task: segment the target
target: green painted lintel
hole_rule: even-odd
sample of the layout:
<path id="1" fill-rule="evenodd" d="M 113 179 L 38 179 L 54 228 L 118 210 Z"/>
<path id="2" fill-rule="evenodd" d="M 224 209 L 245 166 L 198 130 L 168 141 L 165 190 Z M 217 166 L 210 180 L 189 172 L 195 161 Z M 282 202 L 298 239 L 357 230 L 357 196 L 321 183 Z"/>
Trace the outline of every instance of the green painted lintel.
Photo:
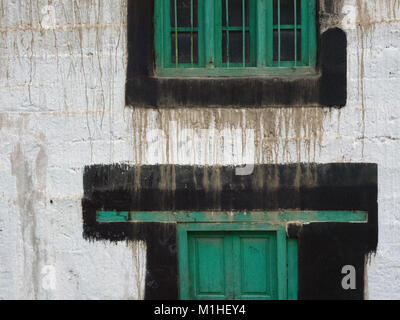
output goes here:
<path id="1" fill-rule="evenodd" d="M 107 211 L 106 211 L 98 211 L 97 214 L 97 221 L 100 222 L 128 222 L 130 219 L 130 213 L 128 212 Z"/>
<path id="2" fill-rule="evenodd" d="M 368 221 L 368 216 L 366 212 L 356 211 L 292 211 L 270 212 L 128 212 L 106 211 L 97 211 L 97 222 L 148 222 L 171 223 L 210 223 L 223 222 L 227 223 L 234 222 L 266 222 L 273 225 L 284 225 L 289 222 L 311 223 L 312 222 L 349 222 L 362 223 Z"/>

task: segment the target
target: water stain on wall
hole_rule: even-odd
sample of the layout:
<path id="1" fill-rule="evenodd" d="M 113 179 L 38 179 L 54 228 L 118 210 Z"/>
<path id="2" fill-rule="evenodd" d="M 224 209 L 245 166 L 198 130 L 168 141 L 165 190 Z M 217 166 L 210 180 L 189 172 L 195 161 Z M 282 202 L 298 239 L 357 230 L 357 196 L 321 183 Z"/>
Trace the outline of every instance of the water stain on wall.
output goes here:
<path id="1" fill-rule="evenodd" d="M 116 108 L 122 113 L 123 106 L 115 107 L 119 83 L 116 78 L 125 67 L 125 33 L 127 0 L 114 2 L 120 9 L 117 15 L 108 20 L 119 21 L 119 24 L 108 22 L 106 16 L 105 1 L 92 0 L 44 1 L 37 0 L 19 1 L 0 0 L 0 55 L 5 63 L 0 63 L 0 79 L 4 87 L 21 88 L 28 98 L 23 107 L 33 111 L 53 112 L 50 105 L 43 105 L 36 93 L 46 91 L 46 85 L 40 77 L 42 70 L 38 64 L 39 59 L 56 58 L 57 79 L 63 106 L 57 111 L 67 116 L 81 111 L 70 111 L 78 103 L 76 97 L 84 97 L 85 107 L 82 112 L 86 119 L 92 157 L 94 152 L 93 135 L 104 127 L 108 116 L 110 135 L 110 160 L 113 152 L 113 125 Z M 146 137 L 148 130 L 159 129 L 166 136 L 166 143 L 162 150 L 163 156 L 160 162 L 173 164 L 180 161 L 174 153 L 174 143 L 181 129 L 214 129 L 222 141 L 226 131 L 241 129 L 243 135 L 241 153 L 248 149 L 246 128 L 254 131 L 254 163 L 300 162 L 306 160 L 312 163 L 324 141 L 324 128 L 329 120 L 330 109 L 307 107 L 296 109 L 267 108 L 259 110 L 244 107 L 239 109 L 227 108 L 213 109 L 209 108 L 185 109 L 154 109 L 136 108 L 126 113 L 131 114 L 126 122 L 132 136 L 134 163 L 141 164 L 148 162 L 146 152 L 149 147 Z M 17 196 L 24 246 L 24 285 L 35 298 L 39 294 L 39 241 L 37 237 L 35 204 L 43 200 L 46 194 L 47 152 L 45 138 L 34 161 L 27 157 L 22 141 L 16 144 L 10 158 L 12 173 L 16 179 Z M 400 0 L 354 0 L 358 10 L 357 25 L 359 48 L 358 57 L 360 90 L 364 136 L 366 111 L 365 74 L 365 63 L 367 51 L 371 49 L 375 29 L 378 24 L 395 23 L 400 21 Z M 57 21 L 55 28 L 43 29 L 40 10 L 43 5 L 56 5 Z M 340 25 L 342 1 L 319 1 L 326 11 L 330 7 L 334 13 L 329 23 L 321 26 L 321 31 L 329 26 Z M 195 182 L 208 188 L 221 186 L 220 172 L 216 169 L 212 173 L 203 176 L 203 180 Z M 174 191 L 175 172 L 173 167 L 164 172 L 159 187 Z M 212 164 L 220 163 L 226 150 L 215 144 L 209 153 L 213 156 L 201 162 Z M 7 128 L 13 126 L 6 115 L 0 113 L 0 127 Z M 135 186 L 139 186 L 141 172 L 139 167 L 135 172 Z M 257 172 L 258 184 L 262 189 L 262 172 Z M 19 130 L 27 133 L 26 125 L 22 122 Z M 137 248 L 133 247 L 133 260 Z M 10 112 L 15 106 L 8 106 Z M 204 145 L 209 137 L 204 137 Z M 112 29 L 112 33 L 104 32 Z"/>
<path id="2" fill-rule="evenodd" d="M 357 19 L 356 24 L 358 44 L 358 50 L 357 54 L 358 58 L 358 64 L 359 82 L 358 84 L 359 96 L 361 100 L 362 115 L 362 137 L 363 145 L 362 154 L 364 154 L 364 150 L 366 123 L 366 103 L 365 80 L 366 76 L 365 71 L 365 67 L 366 53 L 372 54 L 374 31 L 379 24 L 388 24 L 400 22 L 400 0 L 376 0 L 372 1 L 356 0 L 357 14 Z"/>
<path id="3" fill-rule="evenodd" d="M 145 282 L 146 274 L 146 255 L 147 247 L 145 241 L 127 241 L 127 245 L 131 248 L 134 268 L 135 281 L 136 285 L 137 295 L 137 299 L 140 300 L 144 299 Z"/>
<path id="4" fill-rule="evenodd" d="M 37 230 L 37 219 L 35 215 L 35 204 L 41 196 L 40 191 L 37 191 L 34 181 L 32 169 L 23 149 L 22 145 L 18 142 L 10 158 L 12 173 L 16 178 L 17 198 L 17 203 L 19 210 L 21 225 L 21 232 L 23 251 L 23 278 L 27 296 L 31 295 L 37 299 L 39 291 L 40 263 L 40 242 Z M 42 148 L 37 159 L 38 167 L 36 168 L 39 180 L 39 190 L 45 188 L 45 177 L 40 174 L 47 170 L 46 163 L 46 156 Z"/>
<path id="5" fill-rule="evenodd" d="M 191 129 L 193 134 L 201 136 L 201 144 L 208 154 L 201 159 L 206 159 L 206 164 L 215 164 L 222 163 L 226 152 L 231 152 L 231 149 L 223 150 L 228 145 L 223 143 L 223 138 L 232 139 L 237 129 L 242 135 L 238 153 L 242 155 L 250 151 L 254 156 L 250 163 L 258 164 L 262 163 L 299 162 L 304 158 L 312 162 L 322 145 L 325 118 L 328 111 L 320 107 L 298 108 L 267 108 L 263 109 L 247 108 L 234 109 L 226 108 L 169 108 L 151 109 L 147 108 L 134 108 L 132 119 L 133 144 L 136 163 L 141 164 L 148 162 L 149 139 L 147 133 L 152 130 L 159 130 L 161 140 L 166 142 L 159 146 L 164 146 L 158 159 L 166 164 L 178 163 L 182 161 L 195 161 L 197 160 L 177 159 L 176 146 L 171 146 L 177 141 L 181 141 L 186 138 L 181 136 L 186 130 Z M 200 146 L 192 145 L 194 154 L 200 151 Z M 211 142 L 212 146 L 209 150 L 205 147 Z M 249 140 L 253 145 L 248 145 Z M 196 141 L 195 137 L 190 141 Z M 208 136 L 207 132 L 214 137 Z M 198 133 L 201 131 L 207 134 Z"/>
<path id="6" fill-rule="evenodd" d="M 24 105 L 18 107 L 27 111 L 52 111 L 62 112 L 68 118 L 77 109 L 86 119 L 91 158 L 93 161 L 94 143 L 99 133 L 108 129 L 110 138 L 110 159 L 112 159 L 114 110 L 117 102 L 118 83 L 117 79 L 120 73 L 124 74 L 126 44 L 124 40 L 125 34 L 127 0 L 114 1 L 108 0 L 65 0 L 40 0 L 16 1 L 0 0 L 0 56 L 2 60 L 0 64 L 0 87 L 18 88 Z M 13 93 L 4 92 L 4 98 L 12 100 Z M 60 106 L 53 104 L 60 102 Z"/>

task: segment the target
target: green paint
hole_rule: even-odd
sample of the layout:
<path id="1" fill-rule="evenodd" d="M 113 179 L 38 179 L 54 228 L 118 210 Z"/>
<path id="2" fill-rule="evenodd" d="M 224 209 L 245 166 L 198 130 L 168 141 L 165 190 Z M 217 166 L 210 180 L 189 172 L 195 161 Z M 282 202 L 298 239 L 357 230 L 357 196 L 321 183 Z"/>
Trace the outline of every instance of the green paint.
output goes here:
<path id="1" fill-rule="evenodd" d="M 97 214 L 97 221 L 100 222 L 128 222 L 129 220 L 130 213 L 128 212 L 107 211 L 106 211 L 98 211 Z"/>
<path id="2" fill-rule="evenodd" d="M 179 63 L 178 43 L 178 30 L 177 17 L 178 19 L 177 10 L 177 0 L 174 0 L 174 14 L 175 38 L 175 57 L 176 67 L 178 67 Z"/>
<path id="3" fill-rule="evenodd" d="M 215 64 L 215 41 L 214 36 L 215 38 L 214 26 L 215 28 L 216 15 L 213 14 L 215 5 L 213 0 L 206 0 L 202 1 L 199 1 L 198 6 L 201 7 L 202 2 L 204 5 L 204 13 L 203 11 L 205 23 L 205 29 L 204 42 L 199 50 L 203 49 L 205 52 L 205 63 L 206 68 L 211 69 L 209 68 L 214 68 Z"/>
<path id="4" fill-rule="evenodd" d="M 311 0 L 302 0 L 301 5 L 301 25 L 302 35 L 301 39 L 302 55 L 302 63 L 310 66 L 315 68 L 316 60 L 316 51 L 317 41 L 316 37 L 317 33 L 316 28 L 316 5 L 315 1 Z"/>
<path id="5" fill-rule="evenodd" d="M 222 300 L 228 299 L 251 300 L 269 300 L 286 299 L 287 276 L 286 267 L 286 236 L 283 228 L 272 228 L 266 224 L 258 224 L 252 232 L 241 224 L 178 224 L 180 291 L 181 299 L 207 300 L 211 299 Z M 284 247 L 283 253 L 278 252 Z"/>
<path id="6" fill-rule="evenodd" d="M 297 30 L 299 26 L 297 24 L 297 0 L 293 0 L 294 16 L 294 23 L 293 27 L 294 31 L 294 47 L 295 53 L 294 51 L 295 62 L 295 66 L 297 66 L 297 58 L 298 60 L 297 54 L 298 56 L 297 47 Z"/>
<path id="7" fill-rule="evenodd" d="M 258 0 L 259 2 L 263 2 L 266 7 L 266 15 L 262 15 L 259 17 L 260 21 L 259 23 L 259 27 L 265 24 L 266 28 L 266 29 L 262 28 L 258 30 L 257 31 L 263 34 L 265 29 L 266 37 L 264 37 L 264 41 L 266 41 L 264 47 L 266 48 L 266 52 L 267 54 L 265 64 L 267 67 L 271 67 L 273 64 L 273 33 L 274 29 L 273 24 L 273 1 L 270 1 Z M 271 72 L 273 75 L 272 69 L 268 69 L 272 71 Z M 263 57 L 262 55 L 261 59 L 265 59 Z M 286 70 L 284 69 L 279 69 L 282 70 Z M 266 17 L 265 19 L 263 18 Z"/>
<path id="8" fill-rule="evenodd" d="M 225 31 L 226 31 L 226 52 L 227 58 L 226 56 L 227 64 L 228 69 L 229 67 L 230 60 L 229 51 L 230 41 L 229 37 L 230 33 L 229 22 L 229 0 L 226 0 L 226 6 L 225 10 L 226 20 L 226 27 L 222 29 Z"/>
<path id="9" fill-rule="evenodd" d="M 154 33 L 156 41 L 155 42 L 155 49 L 157 57 L 156 58 L 156 69 L 161 71 L 164 67 L 164 57 L 166 54 L 167 50 L 164 46 L 163 32 L 164 26 L 164 17 L 163 13 L 162 0 L 155 0 L 155 9 L 154 18 L 155 26 Z"/>
<path id="10" fill-rule="evenodd" d="M 286 300 L 287 298 L 287 255 L 286 232 L 284 228 L 280 227 L 277 231 L 277 262 L 278 270 L 277 274 L 278 284 L 278 300 Z"/>
<path id="11" fill-rule="evenodd" d="M 255 45 L 257 49 L 257 68 L 263 68 L 267 65 L 271 65 L 272 59 L 272 55 L 270 60 L 268 55 L 267 57 L 267 52 L 272 54 L 271 46 L 269 46 L 269 42 L 266 40 L 272 38 L 272 28 L 267 28 L 267 22 L 270 18 L 270 14 L 272 14 L 272 10 L 267 9 L 267 5 L 265 1 L 261 0 L 256 0 L 256 20 L 257 24 L 255 30 L 257 38 Z M 266 45 L 256 45 L 257 43 L 261 44 L 263 43 Z M 265 20 L 264 17 L 268 17 Z"/>
<path id="12" fill-rule="evenodd" d="M 278 1 L 278 27 L 277 25 L 278 33 L 278 65 L 280 68 L 281 58 L 281 23 L 280 25 L 281 17 L 281 7 L 280 0 L 276 0 Z"/>
<path id="13" fill-rule="evenodd" d="M 354 222 L 358 223 L 367 222 L 368 215 L 364 212 L 356 211 L 295 211 L 269 212 L 178 212 L 134 212 L 98 211 L 96 219 L 100 222 L 117 222 L 121 221 L 121 216 L 129 222 L 153 222 L 176 223 L 183 223 L 198 222 L 202 223 L 213 222 L 266 222 L 272 225 L 279 225 L 283 226 L 290 222 L 298 221 L 303 223 L 318 222 Z"/>
<path id="14" fill-rule="evenodd" d="M 125 222 L 150 222 L 177 223 L 178 256 L 181 299 L 212 299 L 297 300 L 298 296 L 298 245 L 296 239 L 287 239 L 285 229 L 288 222 L 306 223 L 317 222 L 342 222 L 365 223 L 368 219 L 367 213 L 358 211 L 291 211 L 269 212 L 133 212 L 97 211 L 97 221 L 102 223 Z"/>
<path id="15" fill-rule="evenodd" d="M 307 36 L 308 34 L 308 47 L 309 49 L 308 54 L 309 58 L 308 62 L 309 66 L 314 67 L 314 69 L 316 65 L 317 53 L 317 38 L 316 15 L 316 2 L 313 0 L 308 0 L 308 2 L 309 6 L 307 24 L 308 28 Z"/>
<path id="16" fill-rule="evenodd" d="M 173 9 L 174 28 L 171 23 L 171 1 L 155 0 L 155 12 L 154 16 L 155 24 L 156 76 L 177 77 L 255 76 L 274 75 L 300 75 L 315 74 L 317 43 L 316 16 L 316 7 L 315 0 L 302 0 L 302 23 L 298 26 L 296 20 L 294 25 L 273 25 L 273 0 L 250 0 L 249 13 L 249 26 L 244 25 L 233 27 L 229 25 L 229 21 L 227 17 L 226 26 L 222 28 L 222 12 L 229 9 L 228 0 L 224 9 L 221 0 L 206 0 L 198 2 L 198 27 L 193 27 L 193 14 L 191 11 L 191 27 L 176 27 L 177 16 L 176 5 Z M 293 61 L 281 61 L 279 53 L 278 61 L 273 61 L 273 31 L 278 29 L 278 44 L 280 49 L 280 30 L 301 30 L 302 61 L 297 61 L 297 53 Z M 222 38 L 223 32 L 227 33 L 226 51 L 228 52 L 230 32 L 241 31 L 243 35 L 243 63 L 231 63 L 228 58 L 226 63 L 222 63 Z M 191 35 L 191 63 L 178 63 L 178 32 L 185 32 Z M 197 64 L 193 63 L 194 46 L 193 33 L 198 33 L 198 54 L 199 60 Z M 245 53 L 246 31 L 250 36 L 250 62 L 245 63 Z M 175 33 L 174 53 L 176 57 L 174 65 L 171 58 L 171 36 Z M 297 41 L 297 35 L 295 31 L 295 41 Z M 245 17 L 245 9 L 242 16 Z"/>
<path id="17" fill-rule="evenodd" d="M 191 16 L 190 21 L 191 19 L 191 28 L 190 33 L 191 37 L 191 64 L 193 68 L 194 62 L 194 33 L 193 35 L 194 29 L 194 19 L 193 15 L 194 11 L 193 4 L 193 0 L 191 0 L 191 8 L 190 12 Z"/>
<path id="18" fill-rule="evenodd" d="M 245 0 L 242 0 L 242 61 L 243 67 L 247 66 L 246 65 L 246 31 L 248 30 L 246 27 L 246 15 L 245 4 Z"/>
<path id="19" fill-rule="evenodd" d="M 288 300 L 297 300 L 298 298 L 298 243 L 297 239 L 288 239 L 288 274 L 290 275 L 288 278 Z"/>

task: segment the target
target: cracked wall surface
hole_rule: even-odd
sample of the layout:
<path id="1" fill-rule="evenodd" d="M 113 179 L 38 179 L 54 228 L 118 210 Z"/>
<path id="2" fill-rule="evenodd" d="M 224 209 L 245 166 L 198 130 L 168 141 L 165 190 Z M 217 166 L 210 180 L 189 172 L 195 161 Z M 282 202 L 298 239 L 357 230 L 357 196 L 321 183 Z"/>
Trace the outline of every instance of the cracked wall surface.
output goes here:
<path id="1" fill-rule="evenodd" d="M 139 299 L 143 298 L 146 261 L 146 245 L 141 242 L 127 243 L 89 242 L 83 239 L 81 199 L 83 195 L 82 176 L 85 165 L 119 163 L 150 164 L 229 165 L 310 162 L 371 162 L 379 164 L 379 244 L 377 253 L 368 260 L 368 297 L 372 299 L 400 299 L 400 167 L 399 163 L 400 145 L 400 0 L 358 0 L 320 1 L 321 6 L 334 13 L 329 24 L 344 28 L 348 39 L 348 104 L 343 109 L 305 108 L 290 109 L 214 108 L 177 109 L 172 106 L 163 109 L 125 108 L 125 89 L 127 54 L 126 33 L 126 0 L 0 0 L 0 299 Z"/>

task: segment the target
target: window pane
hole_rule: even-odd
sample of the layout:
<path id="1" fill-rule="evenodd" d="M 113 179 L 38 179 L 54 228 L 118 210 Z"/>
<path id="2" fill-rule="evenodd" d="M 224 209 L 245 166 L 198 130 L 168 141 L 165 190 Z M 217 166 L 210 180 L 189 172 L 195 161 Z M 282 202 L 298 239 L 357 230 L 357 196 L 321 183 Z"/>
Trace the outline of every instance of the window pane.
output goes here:
<path id="1" fill-rule="evenodd" d="M 294 23 L 294 1 L 296 1 L 297 7 L 297 25 L 301 24 L 301 0 L 280 0 L 280 23 L 282 25 L 293 25 Z M 275 26 L 276 25 L 278 24 L 278 2 L 279 0 L 274 0 L 273 8 L 274 16 L 273 22 Z"/>
<path id="2" fill-rule="evenodd" d="M 177 6 L 176 8 L 177 16 L 177 27 L 191 27 L 191 13 L 192 15 L 191 5 L 193 2 L 193 27 L 197 27 L 198 21 L 198 9 L 197 5 L 199 0 L 170 0 L 171 16 L 171 26 L 175 28 L 175 1 Z"/>
<path id="3" fill-rule="evenodd" d="M 281 30 L 281 54 L 280 61 L 294 61 L 295 54 L 294 37 L 294 30 Z M 274 30 L 274 34 L 273 55 L 274 61 L 278 61 L 278 50 L 279 46 L 278 37 L 278 30 Z M 297 32 L 297 61 L 301 61 L 301 32 L 299 29 Z"/>
<path id="4" fill-rule="evenodd" d="M 222 0 L 222 24 L 223 26 L 227 26 L 226 21 L 226 10 L 228 4 L 228 10 L 229 26 L 243 26 L 243 0 Z M 244 2 L 245 6 L 245 18 L 246 26 L 249 26 L 249 0 L 245 0 Z"/>
<path id="5" fill-rule="evenodd" d="M 227 46 L 229 46 L 229 63 L 243 63 L 243 33 L 239 31 L 229 31 L 229 43 L 228 40 L 228 32 L 223 32 L 222 47 L 223 63 L 228 63 L 227 50 Z M 245 31 L 245 62 L 248 63 L 250 62 L 250 33 Z"/>
<path id="6" fill-rule="evenodd" d="M 178 32 L 178 63 L 182 64 L 185 63 L 192 63 L 192 55 L 191 57 L 192 49 L 192 42 L 193 44 L 193 63 L 196 64 L 198 63 L 198 38 L 197 33 L 192 33 L 193 39 L 191 39 L 191 32 Z M 175 33 L 171 33 L 171 60 L 174 65 L 176 62 L 176 52 Z"/>

